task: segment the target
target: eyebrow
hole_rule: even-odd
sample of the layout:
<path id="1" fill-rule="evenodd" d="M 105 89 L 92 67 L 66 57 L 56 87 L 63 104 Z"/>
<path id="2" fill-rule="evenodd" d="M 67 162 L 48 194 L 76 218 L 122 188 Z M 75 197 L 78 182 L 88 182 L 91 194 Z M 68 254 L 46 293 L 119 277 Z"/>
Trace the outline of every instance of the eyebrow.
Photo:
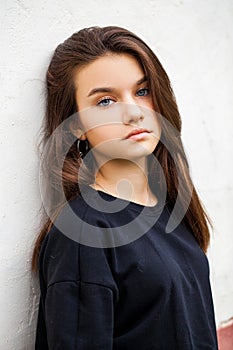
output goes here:
<path id="1" fill-rule="evenodd" d="M 111 93 L 115 91 L 116 90 L 112 87 L 98 87 L 93 89 L 88 93 L 87 97 L 89 97 L 95 94 L 100 93 L 106 92 Z M 146 76 L 143 76 L 142 78 L 135 83 L 135 85 L 139 85 L 148 80 Z"/>

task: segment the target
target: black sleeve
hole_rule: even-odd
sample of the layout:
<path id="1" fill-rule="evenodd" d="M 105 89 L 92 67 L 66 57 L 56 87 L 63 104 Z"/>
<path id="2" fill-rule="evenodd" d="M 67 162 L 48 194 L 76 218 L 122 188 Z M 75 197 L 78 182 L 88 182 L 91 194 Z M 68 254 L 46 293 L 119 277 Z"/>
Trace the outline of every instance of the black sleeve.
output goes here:
<path id="1" fill-rule="evenodd" d="M 45 238 L 42 245 L 39 258 L 39 272 L 40 280 L 41 300 L 37 333 L 37 350 L 110 350 L 113 346 L 114 318 L 114 311 L 115 305 L 118 299 L 118 288 L 112 274 L 110 263 L 110 253 L 107 249 L 91 247 L 78 243 L 78 241 L 73 240 L 64 234 L 54 225 Z M 69 218 L 64 214 L 63 221 L 65 229 L 68 226 Z M 79 233 L 86 228 L 81 225 L 73 228 Z M 44 341 L 46 337 L 47 348 L 39 347 Z M 96 230 L 101 229 L 97 226 Z"/>
<path id="2" fill-rule="evenodd" d="M 45 305 L 45 315 L 48 346 L 50 350 L 102 350 L 108 350 L 112 349 L 113 335 L 113 293 L 111 289 L 105 286 L 89 283 L 73 281 L 57 282 L 49 286 L 46 294 Z"/>

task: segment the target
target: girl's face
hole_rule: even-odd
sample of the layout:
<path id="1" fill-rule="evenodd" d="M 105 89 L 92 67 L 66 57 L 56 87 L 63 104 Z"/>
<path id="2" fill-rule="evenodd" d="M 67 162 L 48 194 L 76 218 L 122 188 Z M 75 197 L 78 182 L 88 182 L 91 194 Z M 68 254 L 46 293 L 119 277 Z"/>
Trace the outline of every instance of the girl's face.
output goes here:
<path id="1" fill-rule="evenodd" d="M 82 124 L 82 130 L 81 134 L 76 134 L 78 138 L 83 139 L 87 138 L 92 151 L 107 157 L 109 159 L 133 159 L 146 156 L 152 153 L 158 144 L 161 133 L 161 129 L 158 119 L 154 110 L 151 96 L 145 75 L 138 61 L 132 56 L 128 54 L 115 54 L 111 53 L 97 59 L 93 62 L 82 68 L 76 71 L 74 78 L 76 93 L 76 99 L 80 120 Z M 138 128 L 142 128 L 147 131 L 130 137 L 126 137 L 129 133 Z"/>

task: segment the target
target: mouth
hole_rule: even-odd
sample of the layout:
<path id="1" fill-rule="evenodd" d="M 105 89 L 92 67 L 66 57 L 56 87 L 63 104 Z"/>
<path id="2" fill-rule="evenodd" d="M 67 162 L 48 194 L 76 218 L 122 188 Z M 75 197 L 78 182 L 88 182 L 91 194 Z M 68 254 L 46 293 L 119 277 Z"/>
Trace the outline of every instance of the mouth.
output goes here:
<path id="1" fill-rule="evenodd" d="M 150 131 L 146 129 L 140 128 L 136 128 L 138 129 L 133 129 L 130 133 L 129 132 L 125 138 L 126 139 L 138 139 L 140 135 L 140 139 L 141 138 L 145 136 L 151 132 L 152 131 Z"/>

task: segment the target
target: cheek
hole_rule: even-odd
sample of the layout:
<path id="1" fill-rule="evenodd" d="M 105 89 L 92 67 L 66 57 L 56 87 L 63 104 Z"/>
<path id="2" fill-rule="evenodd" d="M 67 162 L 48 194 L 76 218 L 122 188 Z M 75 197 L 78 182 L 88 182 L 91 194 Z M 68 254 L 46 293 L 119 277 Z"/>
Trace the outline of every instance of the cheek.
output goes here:
<path id="1" fill-rule="evenodd" d="M 119 112 L 119 108 L 111 108 L 111 110 L 101 110 L 97 108 L 93 107 L 89 108 L 80 112 L 80 117 L 82 124 L 84 130 L 83 131 L 90 134 L 90 138 L 92 135 L 96 135 L 98 138 L 100 134 L 102 134 L 107 136 L 112 133 L 110 132 L 114 133 L 114 128 L 117 123 L 118 125 L 122 123 L 121 119 L 121 115 Z"/>
<path id="2" fill-rule="evenodd" d="M 115 125 L 111 125 L 107 126 L 108 125 L 104 126 L 96 127 L 86 132 L 86 135 L 88 139 L 91 146 L 93 147 L 105 141 L 107 141 L 115 138 L 119 138 L 121 137 L 119 134 L 119 128 L 113 126 Z"/>
<path id="3" fill-rule="evenodd" d="M 154 105 L 151 97 L 149 95 L 148 98 L 145 99 L 142 103 L 142 107 L 146 107 L 144 108 L 155 111 Z"/>
<path id="4" fill-rule="evenodd" d="M 161 125 L 160 121 L 156 118 L 156 123 L 155 121 L 156 127 L 156 134 L 158 138 L 160 138 L 162 129 L 161 130 Z"/>
<path id="5" fill-rule="evenodd" d="M 161 134 L 161 119 L 160 121 L 161 116 L 157 114 L 154 110 L 150 110 L 152 111 L 147 110 L 145 115 L 146 115 L 145 119 L 145 123 L 156 135 L 160 136 Z"/>

